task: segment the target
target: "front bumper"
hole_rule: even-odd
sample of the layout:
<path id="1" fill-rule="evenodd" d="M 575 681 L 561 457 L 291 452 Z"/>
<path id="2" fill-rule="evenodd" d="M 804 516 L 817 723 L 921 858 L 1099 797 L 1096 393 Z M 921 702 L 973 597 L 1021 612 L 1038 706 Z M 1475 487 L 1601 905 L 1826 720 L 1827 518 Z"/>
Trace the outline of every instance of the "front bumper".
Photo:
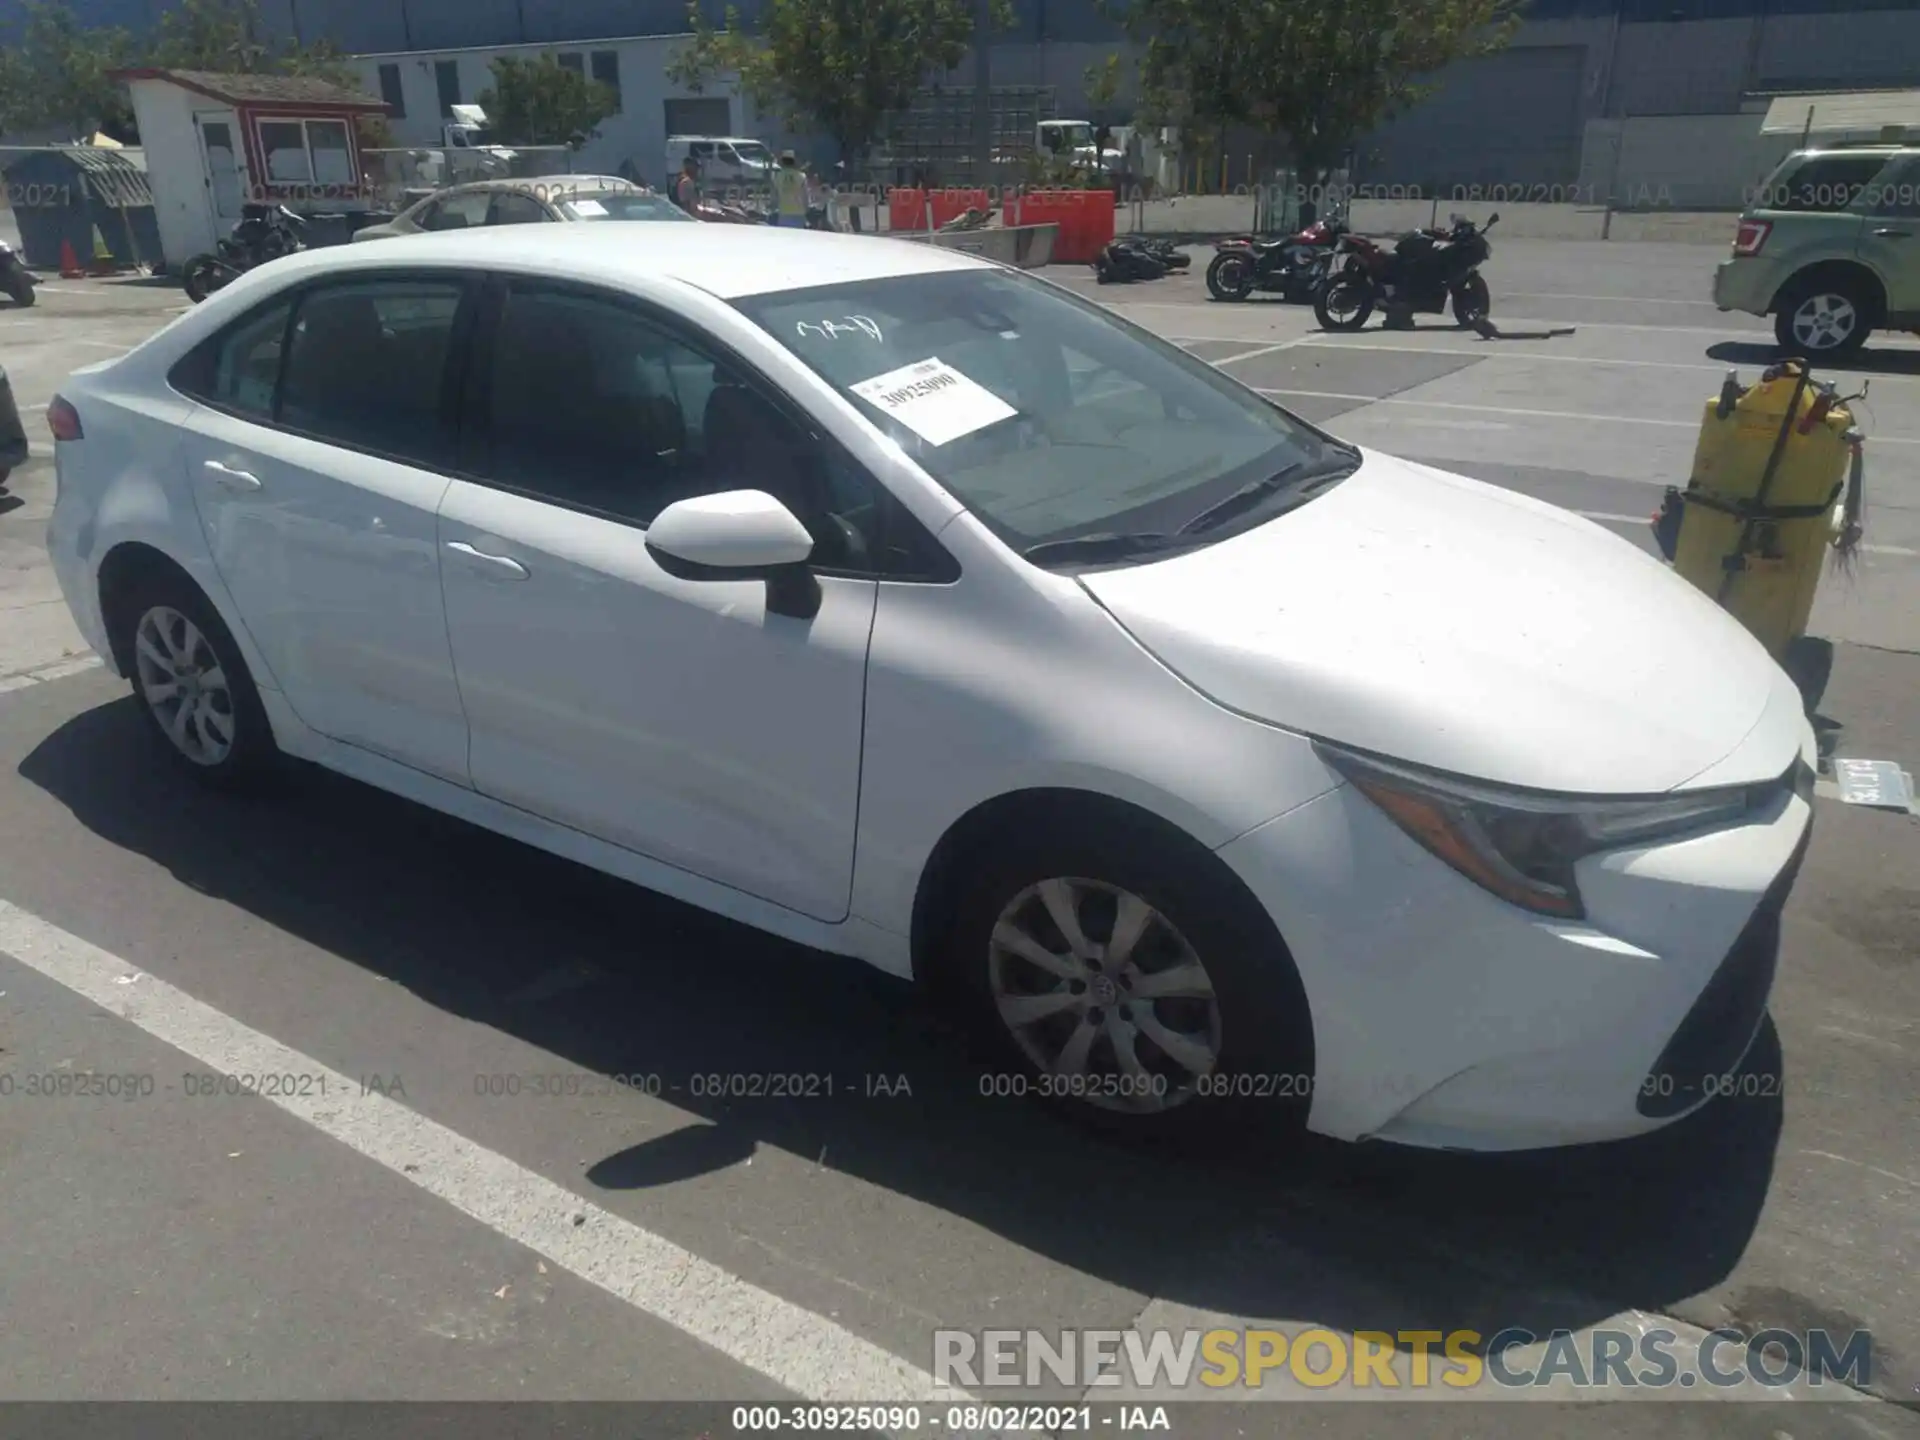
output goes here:
<path id="1" fill-rule="evenodd" d="M 1298 965 L 1313 1017 L 1316 1068 L 1310 1127 L 1338 1138 L 1475 1150 L 1527 1149 L 1619 1139 L 1657 1129 L 1711 1099 L 1715 1078 L 1737 1066 L 1757 1031 L 1772 981 L 1779 919 L 1812 823 L 1809 799 L 1784 789 L 1768 809 L 1740 827 L 1592 858 L 1579 868 L 1590 919 L 1574 925 L 1534 916 L 1498 900 L 1432 857 L 1351 786 L 1343 786 L 1232 842 L 1220 851 L 1271 912 Z"/>

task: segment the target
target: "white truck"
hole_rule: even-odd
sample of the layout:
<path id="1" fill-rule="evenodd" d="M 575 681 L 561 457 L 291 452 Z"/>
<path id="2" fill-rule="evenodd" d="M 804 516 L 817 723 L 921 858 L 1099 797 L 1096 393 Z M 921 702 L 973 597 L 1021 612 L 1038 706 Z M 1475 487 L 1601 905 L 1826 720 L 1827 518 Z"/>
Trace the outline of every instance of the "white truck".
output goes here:
<path id="1" fill-rule="evenodd" d="M 1078 169 L 1118 170 L 1124 163 L 1124 137 L 1127 127 L 1113 127 L 1105 149 L 1095 148 L 1096 128 L 1090 121 L 1075 119 L 1050 119 L 1039 121 L 1035 127 L 1034 144 L 1040 153 L 1058 158 Z"/>
<path id="2" fill-rule="evenodd" d="M 420 166 L 422 182 L 435 188 L 451 184 L 508 177 L 511 173 L 516 156 L 515 150 L 493 145 L 489 121 L 481 106 L 470 104 L 451 105 L 452 118 L 443 124 L 441 150 L 423 156 Z"/>

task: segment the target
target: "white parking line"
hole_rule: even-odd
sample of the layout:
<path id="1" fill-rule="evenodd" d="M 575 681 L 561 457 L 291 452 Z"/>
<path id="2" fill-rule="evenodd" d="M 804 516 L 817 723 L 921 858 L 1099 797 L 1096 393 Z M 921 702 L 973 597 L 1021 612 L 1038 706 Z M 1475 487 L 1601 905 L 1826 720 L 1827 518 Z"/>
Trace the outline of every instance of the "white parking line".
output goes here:
<path id="1" fill-rule="evenodd" d="M 1257 393 L 1279 397 L 1317 396 L 1372 404 L 1530 418 L 1549 418 L 1612 424 L 1663 427 L 1697 430 L 1700 422 L 1537 409 L 1487 406 L 1448 402 L 1436 402 L 1400 397 L 1373 397 L 1347 393 L 1254 387 Z M 1868 447 L 1888 445 L 1920 446 L 1920 438 L 1869 436 Z M 1230 363 L 1248 357 L 1234 356 L 1220 363 Z"/>
<path id="2" fill-rule="evenodd" d="M 825 1318 L 762 1289 L 378 1093 L 361 1094 L 360 1085 L 109 953 L 4 900 L 0 900 L 0 951 L 223 1075 L 300 1072 L 326 1076 L 325 1093 L 260 1097 L 557 1266 L 693 1337 L 805 1399 L 826 1402 L 934 1403 L 973 1397 L 936 1383 L 931 1374 Z"/>
<path id="3" fill-rule="evenodd" d="M 32 669 L 0 677 L 0 693 L 5 693 L 87 672 L 101 667 L 103 663 L 98 656 L 89 655 L 59 661 Z"/>
<path id="4" fill-rule="evenodd" d="M 1725 340 L 1740 338 L 1740 333 L 1726 326 L 1708 327 L 1566 320 L 1496 313 L 1494 317 L 1496 325 L 1540 325 L 1560 327 L 1572 326 L 1578 329 L 1710 335 Z M 1121 310 L 1172 310 L 1190 313 L 1196 308 L 1193 303 L 1120 300 L 1104 301 L 1110 308 Z M 1756 328 L 1749 333 L 1757 337 L 1767 333 Z"/>
<path id="5" fill-rule="evenodd" d="M 1513 299 L 1539 299 L 1613 303 L 1652 304 L 1710 309 L 1716 311 L 1720 308 L 1710 301 L 1675 299 L 1657 299 L 1637 296 L 1580 294 L 1561 292 L 1524 292 L 1502 291 L 1503 297 Z"/>
<path id="6" fill-rule="evenodd" d="M 1617 359 L 1565 354 L 1530 348 L 1502 352 L 1499 341 L 1482 342 L 1479 348 L 1404 345 L 1349 339 L 1325 332 L 1313 331 L 1293 344 L 1320 345 L 1338 349 L 1412 354 L 1455 355 L 1492 360 L 1507 360 L 1530 364 L 1537 361 L 1595 366 L 1691 371 L 1724 375 L 1728 369 L 1741 367 L 1718 363 Z M 1261 343 L 1236 337 L 1210 336 L 1163 336 L 1182 346 L 1198 343 Z M 1878 384 L 1920 383 L 1920 376 L 1866 373 L 1859 376 Z M 1217 363 L 1226 364 L 1245 357 L 1233 357 Z M 1843 372 L 1848 380 L 1859 372 Z"/>

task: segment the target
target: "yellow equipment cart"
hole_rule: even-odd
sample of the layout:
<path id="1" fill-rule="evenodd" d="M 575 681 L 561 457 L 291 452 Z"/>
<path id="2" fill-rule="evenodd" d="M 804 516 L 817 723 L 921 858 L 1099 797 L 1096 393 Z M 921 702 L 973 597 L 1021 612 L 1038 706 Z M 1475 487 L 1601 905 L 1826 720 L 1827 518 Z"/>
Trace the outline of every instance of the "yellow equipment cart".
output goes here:
<path id="1" fill-rule="evenodd" d="M 1848 558 L 1859 541 L 1863 474 L 1862 441 L 1846 402 L 1833 385 L 1814 381 L 1805 360 L 1789 360 L 1766 371 L 1757 385 L 1743 389 L 1731 371 L 1719 397 L 1707 405 L 1686 490 L 1671 489 L 1655 522 L 1656 537 L 1678 573 L 1734 614 L 1778 659 L 1807 628 L 1825 556 L 1832 547 Z"/>

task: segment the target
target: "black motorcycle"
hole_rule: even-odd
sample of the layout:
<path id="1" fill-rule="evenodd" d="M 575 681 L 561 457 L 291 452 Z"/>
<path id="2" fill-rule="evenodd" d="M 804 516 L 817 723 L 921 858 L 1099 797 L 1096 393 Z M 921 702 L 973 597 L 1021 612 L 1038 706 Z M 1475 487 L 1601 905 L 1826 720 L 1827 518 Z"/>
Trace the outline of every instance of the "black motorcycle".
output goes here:
<path id="1" fill-rule="evenodd" d="M 8 295 L 17 306 L 26 307 L 34 304 L 37 279 L 27 268 L 20 254 L 6 241 L 0 239 L 0 291 Z"/>
<path id="2" fill-rule="evenodd" d="M 30 454 L 30 446 L 5 368 L 0 366 L 0 488 L 4 488 L 12 470 L 26 464 Z"/>
<path id="3" fill-rule="evenodd" d="M 1142 236 L 1120 237 L 1104 247 L 1093 263 L 1097 281 L 1102 284 L 1125 283 L 1160 279 L 1172 271 L 1184 270 L 1190 266 L 1192 259 L 1169 242 Z"/>
<path id="4" fill-rule="evenodd" d="M 305 249 L 306 220 L 283 205 L 249 204 L 244 205 L 241 219 L 228 237 L 219 241 L 216 252 L 198 255 L 187 261 L 181 274 L 188 297 L 196 304 L 247 271 L 278 257 Z"/>
<path id="5" fill-rule="evenodd" d="M 1293 235 L 1281 237 L 1238 236 L 1219 241 L 1206 277 L 1210 294 L 1218 301 L 1242 301 L 1255 291 L 1277 294 L 1288 303 L 1309 303 L 1327 278 L 1341 239 L 1349 233 L 1346 223 L 1337 217 L 1313 223 Z"/>
<path id="6" fill-rule="evenodd" d="M 1462 327 L 1483 323 L 1490 309 L 1490 292 L 1478 269 L 1492 254 L 1485 235 L 1499 220 L 1497 212 L 1482 226 L 1456 215 L 1448 229 L 1424 229 L 1407 234 L 1390 251 L 1361 236 L 1348 234 L 1341 243 L 1341 262 L 1314 299 L 1315 315 L 1323 330 L 1359 331 L 1377 306 L 1386 311 L 1388 328 L 1411 328 L 1414 313 L 1440 314 L 1451 304 L 1455 318 Z"/>

